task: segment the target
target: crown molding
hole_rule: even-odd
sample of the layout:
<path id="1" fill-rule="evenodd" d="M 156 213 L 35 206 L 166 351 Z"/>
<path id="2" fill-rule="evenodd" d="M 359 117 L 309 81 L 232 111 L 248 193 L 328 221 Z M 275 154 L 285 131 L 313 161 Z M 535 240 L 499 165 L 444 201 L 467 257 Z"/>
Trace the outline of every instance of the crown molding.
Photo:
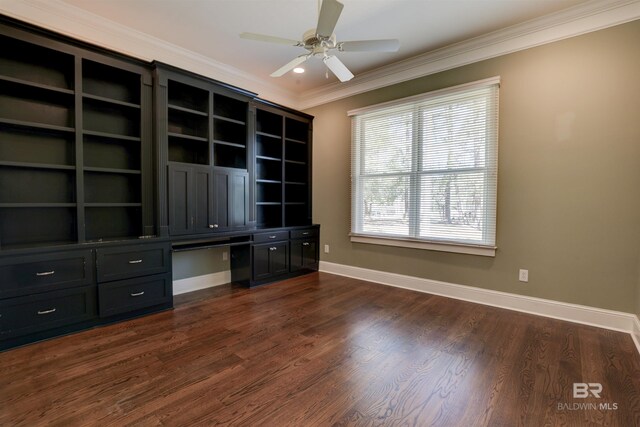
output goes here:
<path id="1" fill-rule="evenodd" d="M 347 83 L 333 83 L 303 92 L 296 107 L 302 110 L 369 91 L 492 58 L 572 37 L 632 21 L 640 18 L 640 0 L 594 0 L 577 6 L 458 43 L 361 74 Z"/>
<path id="2" fill-rule="evenodd" d="M 51 30 L 55 32 L 146 61 L 156 60 L 206 76 L 259 94 L 260 97 L 280 104 L 292 106 L 297 104 L 299 95 L 265 80 L 260 79 L 246 72 L 176 45 L 91 13 L 59 0 L 1 0 L 0 5 L 0 13 L 19 20 Z"/>
<path id="3" fill-rule="evenodd" d="M 306 109 L 365 92 L 469 64 L 640 19 L 640 0 L 595 0 L 549 15 L 458 43 L 361 74 L 347 83 L 333 83 L 299 93 L 282 88 L 269 81 L 215 60 L 101 17 L 59 0 L 1 0 L 0 13 L 90 43 L 147 61 L 156 60 L 258 93 L 261 98 L 296 109 Z"/>

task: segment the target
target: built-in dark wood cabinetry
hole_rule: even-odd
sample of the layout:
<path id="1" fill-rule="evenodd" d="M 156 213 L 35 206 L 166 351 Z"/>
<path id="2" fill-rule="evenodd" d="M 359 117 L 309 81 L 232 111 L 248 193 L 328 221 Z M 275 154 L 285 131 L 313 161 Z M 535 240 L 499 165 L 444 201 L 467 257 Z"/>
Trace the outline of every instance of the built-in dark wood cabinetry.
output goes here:
<path id="1" fill-rule="evenodd" d="M 311 118 L 307 116 L 290 112 L 258 103 L 256 110 L 255 155 L 256 167 L 256 214 L 258 228 L 299 226 L 311 224 L 311 191 L 310 187 L 311 177 Z"/>
<path id="2" fill-rule="evenodd" d="M 0 22 L 0 189 L 0 349 L 149 312 L 172 307 L 170 240 L 157 238 L 155 206 L 156 192 L 152 132 L 153 128 L 152 71 L 149 64 L 89 46 L 3 18 Z M 161 255 L 147 256 L 160 248 Z"/>
<path id="3" fill-rule="evenodd" d="M 319 227 L 311 224 L 312 117 L 258 98 L 257 94 L 165 64 L 140 61 L 0 16 L 0 225 L 0 350 L 10 347 L 172 307 L 171 251 L 192 250 L 224 245 L 230 247 L 232 280 L 253 287 L 318 269 Z"/>
<path id="4" fill-rule="evenodd" d="M 224 232 L 244 230 L 256 227 L 252 205 L 254 191 L 253 186 L 253 109 L 250 103 L 256 95 L 164 64 L 155 63 L 155 92 L 156 110 L 160 119 L 156 121 L 156 140 L 159 153 L 158 166 L 161 182 L 167 182 L 167 197 L 160 197 L 160 214 L 158 219 L 162 232 L 170 234 L 172 238 L 214 235 Z"/>

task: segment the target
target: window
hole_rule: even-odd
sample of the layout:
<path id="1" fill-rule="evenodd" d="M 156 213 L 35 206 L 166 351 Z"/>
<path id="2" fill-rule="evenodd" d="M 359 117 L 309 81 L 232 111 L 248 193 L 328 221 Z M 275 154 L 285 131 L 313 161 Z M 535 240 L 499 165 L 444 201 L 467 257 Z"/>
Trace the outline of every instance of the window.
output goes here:
<path id="1" fill-rule="evenodd" d="M 498 78 L 485 80 L 348 112 L 352 119 L 352 241 L 490 255 L 495 253 L 497 168 Z"/>

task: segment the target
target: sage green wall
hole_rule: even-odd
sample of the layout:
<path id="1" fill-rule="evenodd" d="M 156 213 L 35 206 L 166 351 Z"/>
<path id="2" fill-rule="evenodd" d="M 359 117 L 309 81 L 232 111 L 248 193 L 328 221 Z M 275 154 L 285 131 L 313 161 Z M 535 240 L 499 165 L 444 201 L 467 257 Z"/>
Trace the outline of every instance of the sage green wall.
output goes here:
<path id="1" fill-rule="evenodd" d="M 314 118 L 313 220 L 321 225 L 321 243 L 330 245 L 331 251 L 320 258 L 325 261 L 603 308 L 640 313 L 640 196 L 640 20 L 627 24 L 507 55 L 358 95 L 307 110 Z M 497 251 L 496 258 L 351 243 L 348 237 L 350 225 L 350 125 L 347 110 L 499 75 L 501 76 L 500 109 Z M 518 268 L 529 269 L 529 284 L 518 282 Z"/>
<path id="2" fill-rule="evenodd" d="M 175 252 L 172 254 L 173 280 L 176 280 L 209 274 L 229 270 L 230 268 L 229 261 L 222 261 L 222 254 L 225 250 L 229 255 L 229 248 L 219 247 L 221 248 L 214 248 L 180 252 Z"/>

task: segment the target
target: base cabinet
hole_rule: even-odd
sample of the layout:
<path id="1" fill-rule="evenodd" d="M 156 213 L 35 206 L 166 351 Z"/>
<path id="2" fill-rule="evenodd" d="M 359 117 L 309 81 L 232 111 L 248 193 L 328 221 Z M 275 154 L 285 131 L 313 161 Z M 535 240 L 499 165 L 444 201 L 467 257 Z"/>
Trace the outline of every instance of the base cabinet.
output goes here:
<path id="1" fill-rule="evenodd" d="M 261 285 L 318 270 L 319 260 L 319 226 L 315 226 L 262 230 L 253 234 L 251 245 L 231 247 L 231 263 L 232 281 L 249 287 Z"/>
<path id="2" fill-rule="evenodd" d="M 81 249 L 70 248 L 43 250 L 34 254 L 0 255 L 0 351 L 5 349 L 139 315 L 172 308 L 171 246 L 169 241 L 150 240 L 145 242 L 133 241 L 86 245 Z"/>
<path id="3" fill-rule="evenodd" d="M 279 275 L 289 273 L 289 244 L 286 240 L 285 242 L 280 242 L 256 245 L 253 246 L 253 276 L 254 280 L 260 280 Z"/>

